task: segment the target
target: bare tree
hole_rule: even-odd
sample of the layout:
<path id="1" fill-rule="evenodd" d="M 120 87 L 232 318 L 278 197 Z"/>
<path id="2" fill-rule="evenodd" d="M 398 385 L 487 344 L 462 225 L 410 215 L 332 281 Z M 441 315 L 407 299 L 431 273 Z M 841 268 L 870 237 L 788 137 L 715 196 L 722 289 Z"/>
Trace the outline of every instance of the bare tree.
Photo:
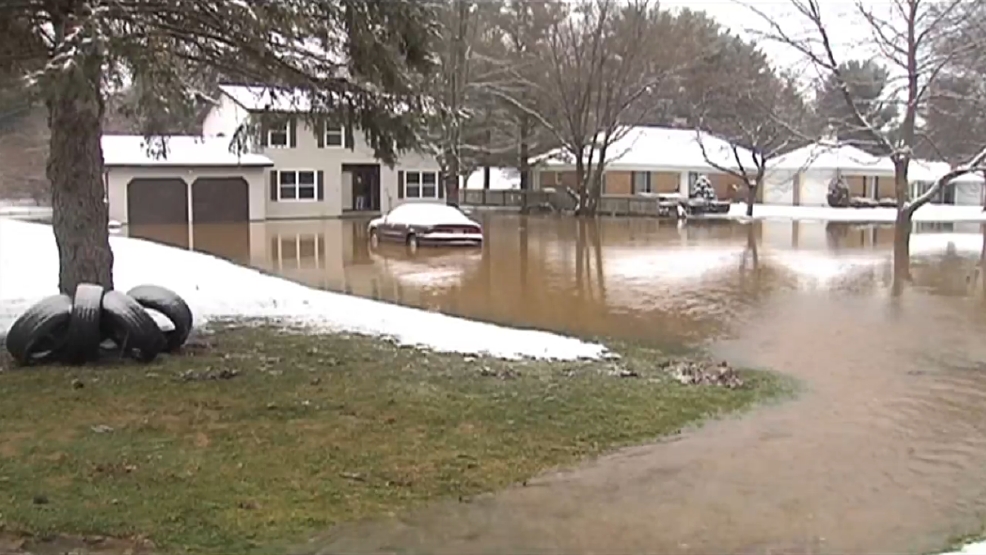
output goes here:
<path id="1" fill-rule="evenodd" d="M 632 0 L 624 4 L 613 0 L 581 0 L 570 7 L 571 11 L 550 26 L 543 51 L 531 54 L 530 63 L 538 63 L 538 79 L 515 70 L 514 77 L 521 87 L 532 92 L 539 104 L 531 106 L 530 99 L 515 96 L 516 89 L 500 89 L 500 96 L 542 125 L 549 131 L 575 166 L 576 187 L 579 199 L 576 213 L 583 215 L 594 214 L 601 191 L 607 151 L 634 126 L 645 120 L 653 107 L 639 101 L 672 72 L 659 54 L 660 22 L 669 18 L 646 0 Z"/>
<path id="2" fill-rule="evenodd" d="M 777 157 L 810 142 L 808 110 L 793 78 L 776 76 L 770 69 L 763 56 L 747 60 L 760 67 L 759 71 L 751 72 L 754 76 L 742 83 L 728 82 L 722 85 L 708 87 L 698 98 L 696 139 L 707 164 L 745 184 L 746 194 L 746 216 L 752 217 L 758 193 L 763 187 L 770 162 Z M 716 135 L 717 141 L 710 141 L 708 131 Z"/>
<path id="3" fill-rule="evenodd" d="M 955 45 L 945 51 L 935 47 L 951 29 L 950 22 L 974 9 L 979 0 L 897 0 L 872 6 L 857 0 L 854 11 L 865 23 L 871 35 L 871 44 L 885 60 L 891 72 L 900 75 L 887 95 L 903 107 L 899 129 L 892 134 L 874 124 L 874 114 L 854 98 L 849 81 L 838 58 L 831 31 L 834 24 L 824 18 L 821 0 L 790 0 L 790 5 L 807 23 L 809 33 L 792 32 L 792 19 L 778 20 L 751 6 L 769 25 L 767 37 L 795 50 L 807 58 L 820 74 L 832 77 L 839 88 L 856 128 L 871 139 L 878 153 L 891 157 L 895 168 L 895 188 L 897 207 L 894 258 L 895 290 L 900 291 L 901 281 L 909 279 L 909 243 L 913 214 L 958 176 L 986 169 L 986 149 L 980 147 L 972 157 L 935 181 L 928 190 L 911 200 L 909 193 L 908 168 L 922 134 L 917 122 L 925 109 L 932 90 L 952 58 L 983 51 L 982 41 L 972 41 Z M 986 136 L 979 141 L 986 143 Z"/>
<path id="4" fill-rule="evenodd" d="M 309 99 L 313 111 L 345 112 L 364 132 L 380 158 L 392 162 L 400 151 L 418 146 L 421 100 L 416 92 L 417 74 L 431 69 L 430 44 L 434 14 L 430 3 L 392 0 L 385 2 L 364 0 L 269 2 L 259 0 L 182 2 L 178 0 L 145 0 L 138 2 L 83 0 L 8 0 L 0 4 L 0 69 L 19 77 L 46 106 L 51 134 L 47 174 L 52 186 L 53 227 L 60 259 L 59 288 L 71 294 L 79 282 L 93 282 L 112 288 L 113 255 L 108 242 L 108 211 L 104 199 L 101 138 L 107 91 L 128 81 L 140 87 L 139 115 L 152 126 L 161 120 L 153 116 L 180 109 L 210 95 L 196 86 L 194 76 L 213 70 L 237 74 L 252 81 L 298 89 Z"/>

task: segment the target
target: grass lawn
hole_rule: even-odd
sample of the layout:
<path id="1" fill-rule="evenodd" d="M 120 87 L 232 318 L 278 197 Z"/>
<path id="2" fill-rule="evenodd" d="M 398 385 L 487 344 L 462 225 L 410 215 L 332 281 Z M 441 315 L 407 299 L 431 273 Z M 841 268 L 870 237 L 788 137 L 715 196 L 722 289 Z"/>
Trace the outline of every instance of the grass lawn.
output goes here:
<path id="1" fill-rule="evenodd" d="M 217 329 L 208 346 L 145 366 L 130 363 L 84 368 L 11 369 L 10 360 L 0 359 L 0 387 L 0 530 L 43 537 L 54 534 L 149 538 L 161 552 L 229 553 L 268 552 L 300 542 L 338 522 L 386 514 L 423 501 L 475 494 L 508 486 L 550 467 L 569 464 L 602 451 L 667 435 L 706 417 L 740 409 L 790 390 L 787 382 L 767 373 L 745 372 L 746 385 L 738 389 L 681 385 L 660 372 L 661 353 L 637 346 L 625 349 L 621 362 L 574 362 L 502 361 L 425 352 L 366 337 L 296 334 L 263 327 Z M 634 370 L 637 377 L 612 376 L 614 367 Z"/>

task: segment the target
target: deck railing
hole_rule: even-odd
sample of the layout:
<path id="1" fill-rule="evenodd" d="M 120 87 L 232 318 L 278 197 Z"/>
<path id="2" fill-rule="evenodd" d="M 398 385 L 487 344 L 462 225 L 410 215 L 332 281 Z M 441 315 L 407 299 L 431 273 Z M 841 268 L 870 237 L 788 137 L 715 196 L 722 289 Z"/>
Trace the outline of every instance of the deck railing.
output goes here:
<path id="1" fill-rule="evenodd" d="M 462 204 L 473 206 L 512 207 L 518 208 L 536 206 L 549 201 L 549 192 L 537 190 L 520 190 L 464 189 L 462 193 Z"/>

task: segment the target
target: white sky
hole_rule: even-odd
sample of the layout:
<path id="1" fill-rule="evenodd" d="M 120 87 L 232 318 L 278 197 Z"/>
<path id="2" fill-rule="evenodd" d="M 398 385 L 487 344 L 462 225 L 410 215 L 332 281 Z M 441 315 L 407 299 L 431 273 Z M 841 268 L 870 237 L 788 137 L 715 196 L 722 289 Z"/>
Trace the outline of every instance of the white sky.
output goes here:
<path id="1" fill-rule="evenodd" d="M 704 11 L 733 31 L 749 38 L 755 38 L 758 33 L 770 33 L 769 24 L 753 10 L 751 6 L 768 15 L 774 21 L 781 22 L 790 28 L 785 32 L 798 36 L 807 31 L 805 18 L 793 9 L 790 0 L 662 0 L 659 6 L 671 9 L 686 7 L 696 11 Z M 826 28 L 833 40 L 838 61 L 871 56 L 875 52 L 868 44 L 872 35 L 871 30 L 858 13 L 856 0 L 823 0 L 822 5 L 823 20 L 827 22 Z M 791 47 L 768 41 L 758 41 L 773 63 L 779 67 L 787 67 L 807 71 L 808 65 L 803 56 Z M 861 0 L 862 4 L 872 11 L 879 12 L 888 9 L 891 4 L 890 0 Z"/>

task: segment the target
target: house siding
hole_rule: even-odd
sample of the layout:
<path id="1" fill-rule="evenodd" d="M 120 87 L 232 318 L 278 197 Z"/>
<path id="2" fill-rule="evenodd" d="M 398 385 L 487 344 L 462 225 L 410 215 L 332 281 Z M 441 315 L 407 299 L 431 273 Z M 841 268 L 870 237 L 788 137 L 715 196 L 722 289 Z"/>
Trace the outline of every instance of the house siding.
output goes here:
<path id="1" fill-rule="evenodd" d="M 624 171 L 607 171 L 605 175 L 603 194 L 612 195 L 629 195 L 633 194 L 632 181 L 632 172 Z"/>
<path id="2" fill-rule="evenodd" d="M 319 147 L 316 131 L 302 116 L 296 118 L 296 144 L 290 148 L 254 146 L 253 150 L 266 156 L 274 162 L 273 170 L 308 170 L 324 172 L 324 195 L 322 201 L 272 201 L 269 194 L 265 194 L 266 214 L 269 219 L 295 219 L 337 217 L 343 214 L 344 200 L 352 197 L 343 193 L 343 178 L 342 165 L 347 164 L 380 165 L 380 210 L 385 213 L 399 204 L 418 201 L 415 199 L 400 199 L 398 193 L 398 172 L 411 170 L 439 171 L 440 167 L 434 157 L 418 153 L 406 153 L 392 169 L 377 159 L 361 131 L 353 130 L 353 148 L 337 146 Z M 222 101 L 206 117 L 203 126 L 203 134 L 230 136 L 250 117 L 250 113 L 223 94 Z"/>

